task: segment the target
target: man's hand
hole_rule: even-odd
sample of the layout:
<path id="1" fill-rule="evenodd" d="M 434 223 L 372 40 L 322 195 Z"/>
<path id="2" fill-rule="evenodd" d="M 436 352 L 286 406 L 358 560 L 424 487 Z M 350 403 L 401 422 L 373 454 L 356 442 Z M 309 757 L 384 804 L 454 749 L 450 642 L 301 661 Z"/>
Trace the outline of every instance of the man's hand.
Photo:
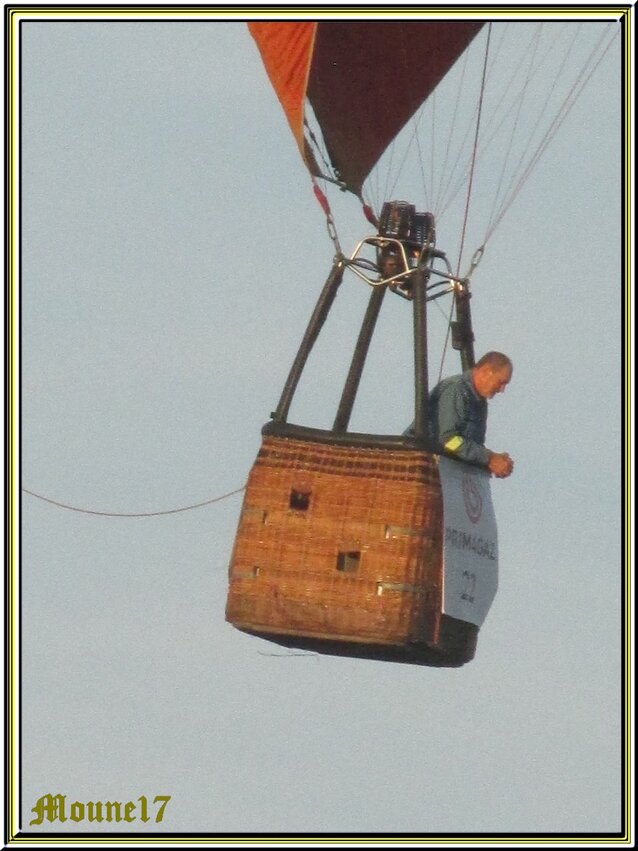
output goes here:
<path id="1" fill-rule="evenodd" d="M 499 478 L 506 478 L 512 473 L 514 465 L 510 456 L 506 453 L 497 453 L 491 452 L 488 462 L 488 470 L 494 475 Z"/>

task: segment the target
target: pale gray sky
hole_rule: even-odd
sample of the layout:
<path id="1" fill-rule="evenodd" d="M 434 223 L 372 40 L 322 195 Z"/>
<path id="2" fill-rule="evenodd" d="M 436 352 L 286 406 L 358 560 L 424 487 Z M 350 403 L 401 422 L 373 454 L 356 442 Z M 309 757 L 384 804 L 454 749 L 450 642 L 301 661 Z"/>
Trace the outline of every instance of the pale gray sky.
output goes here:
<path id="1" fill-rule="evenodd" d="M 510 389 L 491 404 L 487 443 L 513 455 L 517 471 L 491 487 L 499 526 L 500 586 L 471 663 L 457 670 L 314 656 L 291 656 L 267 642 L 241 634 L 224 621 L 227 569 L 242 495 L 188 512 L 134 520 L 69 512 L 24 494 L 22 502 L 22 810 L 25 827 L 40 795 L 60 793 L 80 802 L 172 795 L 160 828 L 167 833 L 286 833 L 533 834 L 609 833 L 621 829 L 621 311 L 620 30 L 618 37 L 490 243 L 472 282 L 477 353 L 494 347 L 511 353 L 516 368 Z M 305 169 L 246 27 L 242 22 L 92 22 L 31 20 L 22 27 L 22 142 L 21 435 L 23 487 L 70 505 L 105 512 L 157 512 L 202 502 L 243 486 L 334 253 Z M 400 432 L 411 418 L 407 302 L 394 297 L 382 319 L 351 428 Z M 323 426 L 331 423 L 367 288 L 352 277 L 324 331 L 292 412 L 292 420 Z M 337 196 L 333 207 L 345 251 L 369 231 L 356 204 Z M 458 219 L 439 228 L 439 247 L 457 249 Z M 531 24 L 519 23 L 516 51 L 528 40 Z M 580 40 L 608 26 L 589 22 Z M 432 381 L 438 376 L 439 348 L 433 354 Z M 441 98 L 436 122 L 452 105 Z M 457 371 L 456 359 L 448 356 L 444 372 Z"/>

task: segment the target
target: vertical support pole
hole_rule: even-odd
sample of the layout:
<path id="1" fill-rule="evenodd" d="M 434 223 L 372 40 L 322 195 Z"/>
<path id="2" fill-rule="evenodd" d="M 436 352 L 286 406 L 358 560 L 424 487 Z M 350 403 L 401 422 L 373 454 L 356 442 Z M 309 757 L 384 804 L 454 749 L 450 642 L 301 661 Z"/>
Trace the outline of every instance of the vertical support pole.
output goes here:
<path id="1" fill-rule="evenodd" d="M 356 345 L 338 409 L 333 426 L 333 432 L 345 432 L 347 429 L 369 347 L 379 313 L 386 292 L 387 286 L 375 286 L 372 291 Z"/>
<path id="2" fill-rule="evenodd" d="M 425 273 L 422 261 L 413 274 L 413 311 L 415 382 L 415 413 L 414 428 L 415 436 L 419 439 L 424 439 L 426 435 L 427 402 L 429 390 L 428 376 L 427 339 L 427 297 L 426 288 L 428 277 Z"/>
<path id="3" fill-rule="evenodd" d="M 283 389 L 276 411 L 272 413 L 273 420 L 286 423 L 290 406 L 301 375 L 311 351 L 328 314 L 342 280 L 344 268 L 343 261 L 337 257 L 320 295 L 310 319 L 305 333 Z"/>
<path id="4" fill-rule="evenodd" d="M 453 327 L 453 348 L 460 351 L 462 370 L 466 371 L 475 365 L 474 338 L 471 319 L 470 302 L 471 294 L 466 287 L 455 290 L 455 297 L 456 321 Z"/>

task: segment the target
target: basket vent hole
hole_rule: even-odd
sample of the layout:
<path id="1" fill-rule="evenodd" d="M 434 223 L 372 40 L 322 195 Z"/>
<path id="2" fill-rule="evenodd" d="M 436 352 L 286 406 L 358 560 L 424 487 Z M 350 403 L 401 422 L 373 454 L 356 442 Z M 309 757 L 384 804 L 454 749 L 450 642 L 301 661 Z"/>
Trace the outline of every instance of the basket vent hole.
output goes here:
<path id="1" fill-rule="evenodd" d="M 294 510 L 300 511 L 304 511 L 308 510 L 310 502 L 311 492 L 297 491 L 299 490 L 292 489 L 290 493 L 289 503 L 289 507 Z"/>
<path id="2" fill-rule="evenodd" d="M 360 562 L 361 552 L 359 551 L 339 551 L 337 559 L 337 570 L 344 572 L 353 572 L 357 570 Z"/>

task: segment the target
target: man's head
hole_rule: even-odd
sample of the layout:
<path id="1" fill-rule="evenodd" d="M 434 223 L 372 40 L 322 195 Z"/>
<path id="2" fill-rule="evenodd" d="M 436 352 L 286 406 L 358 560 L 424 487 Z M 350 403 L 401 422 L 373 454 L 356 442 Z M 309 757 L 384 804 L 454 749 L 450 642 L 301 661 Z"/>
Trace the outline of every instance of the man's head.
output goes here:
<path id="1" fill-rule="evenodd" d="M 382 278 L 388 278 L 398 274 L 401 270 L 400 259 L 398 254 L 388 252 L 383 254 L 380 260 L 380 267 Z"/>
<path id="2" fill-rule="evenodd" d="M 491 351 L 482 356 L 472 369 L 472 381 L 477 393 L 484 398 L 491 399 L 495 395 L 504 391 L 511 379 L 513 370 L 511 359 L 501 352 Z"/>

